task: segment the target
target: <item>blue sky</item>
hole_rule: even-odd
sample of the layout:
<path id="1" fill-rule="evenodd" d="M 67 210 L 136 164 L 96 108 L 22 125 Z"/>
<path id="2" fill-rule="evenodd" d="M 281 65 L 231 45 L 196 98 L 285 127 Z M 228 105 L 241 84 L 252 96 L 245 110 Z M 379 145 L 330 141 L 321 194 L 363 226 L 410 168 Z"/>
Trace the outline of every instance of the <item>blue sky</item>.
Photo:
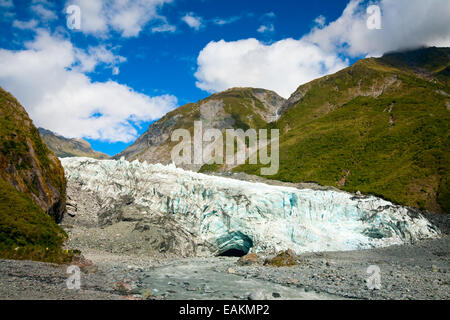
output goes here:
<path id="1" fill-rule="evenodd" d="M 262 87 L 273 90 L 286 97 L 298 86 L 317 77 L 339 70 L 366 56 L 377 56 L 387 51 L 425 45 L 448 46 L 450 7 L 447 0 L 418 1 L 394 0 L 373 1 L 343 0 L 304 1 L 296 0 L 140 0 L 130 1 L 108 0 L 84 0 L 62 1 L 32 0 L 26 1 L 0 0 L 0 86 L 13 93 L 25 107 L 36 124 L 66 136 L 82 137 L 89 141 L 94 149 L 113 155 L 121 151 L 147 129 L 149 124 L 176 107 L 205 98 L 212 93 L 236 86 Z M 74 4 L 81 8 L 81 30 L 70 30 L 67 26 L 65 8 Z M 365 25 L 370 16 L 366 9 L 371 5 L 377 5 L 381 9 L 383 29 L 370 29 Z M 427 12 L 427 18 L 423 19 L 423 12 Z M 403 15 L 405 20 L 397 21 Z"/>

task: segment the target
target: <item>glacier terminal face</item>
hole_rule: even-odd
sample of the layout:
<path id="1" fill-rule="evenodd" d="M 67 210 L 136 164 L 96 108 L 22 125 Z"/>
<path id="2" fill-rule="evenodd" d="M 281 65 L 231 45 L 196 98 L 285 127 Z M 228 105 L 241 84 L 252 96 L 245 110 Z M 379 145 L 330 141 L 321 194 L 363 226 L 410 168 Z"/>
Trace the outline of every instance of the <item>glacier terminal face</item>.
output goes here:
<path id="1" fill-rule="evenodd" d="M 341 191 L 302 189 L 249 182 L 185 171 L 174 166 L 150 165 L 145 162 L 118 160 L 98 160 L 87 158 L 61 158 L 69 186 L 75 186 L 81 192 L 91 195 L 94 219 L 108 220 L 121 201 L 133 205 L 142 217 L 170 216 L 199 243 L 203 243 L 209 254 L 223 254 L 234 251 L 243 252 L 275 252 L 280 250 L 291 249 L 298 253 L 309 251 L 334 251 L 364 249 L 410 243 L 418 240 L 439 237 L 440 231 L 421 215 L 408 208 L 396 205 L 374 196 L 359 196 Z"/>

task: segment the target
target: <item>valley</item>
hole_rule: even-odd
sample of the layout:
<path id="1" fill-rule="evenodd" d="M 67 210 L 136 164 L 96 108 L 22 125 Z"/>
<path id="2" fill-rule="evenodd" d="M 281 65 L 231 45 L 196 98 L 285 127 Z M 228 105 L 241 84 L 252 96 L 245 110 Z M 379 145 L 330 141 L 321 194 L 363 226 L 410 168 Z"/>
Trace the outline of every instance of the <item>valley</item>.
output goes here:
<path id="1" fill-rule="evenodd" d="M 146 176 L 145 171 L 152 172 L 152 167 L 124 161 L 101 161 L 85 158 L 63 159 L 68 181 L 68 205 L 70 209 L 61 225 L 68 234 L 67 249 L 80 249 L 89 262 L 81 263 L 81 290 L 67 290 L 66 283 L 68 276 L 65 266 L 28 262 L 0 261 L 0 270 L 6 276 L 1 279 L 0 297 L 4 299 L 65 299 L 198 300 L 223 300 L 272 299 L 276 300 L 381 299 L 446 299 L 450 298 L 449 240 L 449 221 L 447 216 L 426 214 L 422 217 L 416 214 L 387 211 L 386 215 L 400 214 L 398 219 L 412 219 L 409 223 L 411 231 L 416 224 L 417 232 L 402 230 L 399 234 L 409 233 L 399 244 L 387 243 L 378 248 L 352 250 L 351 240 L 358 235 L 325 228 L 334 239 L 339 235 L 350 244 L 344 252 L 317 247 L 305 250 L 291 242 L 285 244 L 276 238 L 282 228 L 254 243 L 251 251 L 257 253 L 257 260 L 221 255 L 211 238 L 193 234 L 205 221 L 189 228 L 190 232 L 183 231 L 189 222 L 175 207 L 163 218 L 143 206 L 158 199 L 158 195 L 145 195 L 139 185 L 151 177 L 169 182 L 168 173 L 178 173 L 177 181 L 182 185 L 188 183 L 181 180 L 194 177 L 197 184 L 203 179 L 216 180 L 216 186 L 226 182 L 228 190 L 240 186 L 242 202 L 254 202 L 248 192 L 262 187 L 263 181 L 259 178 L 239 174 L 233 179 L 199 174 L 157 165 L 157 173 Z M 279 267 L 267 265 L 266 261 L 282 250 L 296 247 L 295 266 Z M 377 265 L 381 272 L 381 289 L 372 291 L 367 288 L 367 267 Z M 231 255 L 242 255 L 242 239 L 230 237 L 226 246 Z M 266 180 L 272 183 L 265 186 L 265 193 L 286 189 L 294 193 L 295 186 Z M 314 190 L 322 192 L 337 192 L 312 184 L 297 187 L 301 190 Z M 127 188 L 120 175 L 133 182 L 133 188 Z M 371 241 L 371 246 L 375 246 L 377 237 L 382 236 L 382 227 Z M 103 180 L 103 167 L 114 176 Z M 427 225 L 437 232 L 426 235 Z M 280 246 L 270 251 L 272 240 Z M 233 234 L 232 230 L 224 228 L 224 234 Z M 157 202 L 149 208 L 157 208 L 162 204 Z M 240 231 L 251 230 L 240 224 Z M 390 223 L 393 231 L 398 223 Z M 238 211 L 228 211 L 232 217 Z M 242 186 L 248 184 L 253 187 L 246 189 Z M 257 240 L 258 235 L 247 233 Z M 107 189 L 120 188 L 111 193 Z M 103 209 L 110 213 L 106 218 Z M 260 213 L 266 216 L 277 213 Z M 389 231 L 383 235 L 389 239 Z M 379 202 L 385 211 L 384 202 Z"/>
<path id="2" fill-rule="evenodd" d="M 25 110 L 11 94 L 0 88 L 0 299 L 121 299 L 142 300 L 215 299 L 223 300 L 382 299 L 450 299 L 449 206 L 449 99 L 448 70 L 450 63 L 449 49 L 432 47 L 364 59 L 345 69 L 302 85 L 287 100 L 270 90 L 251 88 L 232 88 L 197 102 L 179 107 L 151 125 L 147 131 L 125 150 L 113 157 L 94 151 L 86 140 L 65 138 L 45 129 L 37 129 Z M 262 164 L 224 165 L 202 160 L 196 163 L 175 165 L 170 153 L 177 143 L 171 137 L 179 128 L 194 138 L 198 121 L 207 129 L 214 129 L 221 134 L 227 130 L 279 130 L 279 171 L 271 176 L 260 176 Z M 73 290 L 67 286 L 69 264 L 81 270 L 81 288 Z M 368 285 L 370 265 L 379 270 L 381 287 L 372 290 Z M 260 152 L 269 142 L 254 148 L 250 152 Z M 206 146 L 204 139 L 199 139 L 202 148 Z"/>

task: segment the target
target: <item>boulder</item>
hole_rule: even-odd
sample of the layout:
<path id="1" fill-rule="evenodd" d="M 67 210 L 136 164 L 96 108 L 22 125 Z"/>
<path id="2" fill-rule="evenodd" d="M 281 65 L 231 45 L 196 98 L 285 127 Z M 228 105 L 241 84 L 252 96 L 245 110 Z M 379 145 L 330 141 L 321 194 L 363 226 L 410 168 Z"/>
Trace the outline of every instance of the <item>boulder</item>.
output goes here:
<path id="1" fill-rule="evenodd" d="M 251 253 L 241 257 L 238 261 L 237 264 L 241 266 L 245 266 L 257 264 L 259 263 L 259 257 L 258 255 L 254 253 Z"/>
<path id="2" fill-rule="evenodd" d="M 127 294 L 131 293 L 133 289 L 131 285 L 122 281 L 119 281 L 114 284 L 114 290 L 122 294 Z"/>
<path id="3" fill-rule="evenodd" d="M 259 289 L 253 292 L 248 296 L 248 300 L 257 301 L 266 300 L 266 297 L 263 291 Z"/>
<path id="4" fill-rule="evenodd" d="M 274 257 L 265 261 L 264 265 L 266 265 L 278 267 L 284 267 L 297 265 L 297 257 L 295 253 L 291 250 L 289 249 L 285 251 L 282 251 L 279 253 Z"/>

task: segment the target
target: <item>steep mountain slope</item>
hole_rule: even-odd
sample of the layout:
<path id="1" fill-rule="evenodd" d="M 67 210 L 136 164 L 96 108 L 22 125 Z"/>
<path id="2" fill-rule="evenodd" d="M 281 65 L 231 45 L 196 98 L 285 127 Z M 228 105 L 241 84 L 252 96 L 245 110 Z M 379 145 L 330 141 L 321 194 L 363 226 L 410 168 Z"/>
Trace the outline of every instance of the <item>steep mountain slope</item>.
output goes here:
<path id="1" fill-rule="evenodd" d="M 218 93 L 196 103 L 191 103 L 181 107 L 169 113 L 164 117 L 150 126 L 149 130 L 140 137 L 135 143 L 113 158 L 118 159 L 124 157 L 128 160 L 139 160 L 151 163 L 158 163 L 167 164 L 171 163 L 171 148 L 179 142 L 171 142 L 171 135 L 174 130 L 181 128 L 188 129 L 193 137 L 194 121 L 202 120 L 204 128 L 216 128 L 222 130 L 229 128 L 241 128 L 245 130 L 249 128 L 260 128 L 265 127 L 267 123 L 276 120 L 278 111 L 286 101 L 272 91 L 248 88 L 234 88 L 224 92 Z M 198 171 L 203 165 L 186 165 L 185 168 Z"/>
<path id="2" fill-rule="evenodd" d="M 54 221 L 60 221 L 65 211 L 66 201 L 66 182 L 63 169 L 57 157 L 49 150 L 41 139 L 38 130 L 34 125 L 24 109 L 12 95 L 0 88 L 0 251 L 0 256 L 8 258 L 22 258 L 55 261 L 66 256 L 61 250 L 61 246 L 66 236 L 64 232 Z"/>
<path id="3" fill-rule="evenodd" d="M 0 178 L 8 182 L 18 190 L 31 196 L 34 202 L 43 210 L 55 218 L 55 220 L 60 220 L 65 210 L 65 193 L 66 181 L 64 175 L 64 171 L 58 159 L 46 146 L 25 110 L 13 96 L 0 88 L 0 126 L 1 130 L 0 141 Z"/>
<path id="4" fill-rule="evenodd" d="M 376 194 L 395 202 L 436 212 L 450 212 L 449 176 L 450 160 L 449 139 L 450 107 L 450 89 L 449 84 L 450 48 L 429 48 L 406 52 L 388 54 L 378 59 L 365 59 L 335 74 L 318 79 L 299 87 L 282 109 L 283 113 L 275 125 L 280 131 L 280 171 L 270 178 L 289 182 L 312 181 L 350 191 Z M 254 174 L 259 174 L 258 166 L 243 165 L 236 170 Z"/>
<path id="5" fill-rule="evenodd" d="M 82 139 L 72 139 L 63 137 L 56 134 L 49 130 L 39 128 L 39 133 L 49 149 L 54 152 L 56 156 L 61 158 L 68 157 L 89 157 L 97 159 L 108 159 L 109 155 L 93 150 L 88 142 Z"/>

